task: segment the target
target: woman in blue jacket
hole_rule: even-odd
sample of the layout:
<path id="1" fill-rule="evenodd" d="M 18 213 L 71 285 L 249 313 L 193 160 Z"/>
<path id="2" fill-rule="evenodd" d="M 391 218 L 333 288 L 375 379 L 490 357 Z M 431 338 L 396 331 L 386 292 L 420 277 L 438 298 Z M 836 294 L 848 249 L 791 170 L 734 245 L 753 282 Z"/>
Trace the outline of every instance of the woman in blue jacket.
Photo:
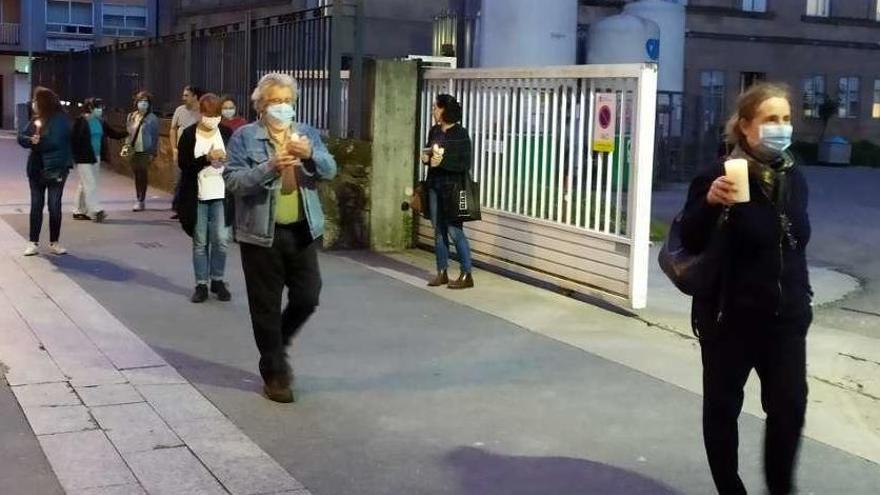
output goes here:
<path id="1" fill-rule="evenodd" d="M 30 223 L 29 242 L 24 252 L 25 256 L 37 255 L 47 191 L 50 229 L 50 240 L 49 249 L 53 254 L 61 255 L 67 252 L 59 243 L 62 215 L 61 209 L 63 189 L 72 164 L 72 157 L 70 143 L 70 123 L 61 108 L 58 96 L 50 89 L 42 87 L 36 87 L 33 94 L 32 106 L 34 118 L 18 136 L 18 141 L 20 145 L 31 150 L 27 164 L 27 175 L 29 180 L 31 195 Z"/>
<path id="2" fill-rule="evenodd" d="M 158 118 L 152 112 L 152 96 L 149 92 L 141 91 L 135 97 L 135 110 L 128 115 L 127 122 L 128 141 L 123 150 L 123 154 L 130 159 L 135 181 L 137 199 L 132 211 L 143 211 L 145 207 L 145 200 L 148 181 L 148 175 L 149 167 L 158 150 L 159 128 Z"/>

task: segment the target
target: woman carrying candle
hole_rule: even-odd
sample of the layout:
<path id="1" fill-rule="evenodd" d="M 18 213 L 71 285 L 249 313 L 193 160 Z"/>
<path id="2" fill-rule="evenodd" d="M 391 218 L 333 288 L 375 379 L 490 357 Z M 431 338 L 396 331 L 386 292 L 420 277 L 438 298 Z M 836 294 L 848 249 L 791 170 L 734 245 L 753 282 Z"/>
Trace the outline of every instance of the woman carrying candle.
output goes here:
<path id="1" fill-rule="evenodd" d="M 39 239 L 43 221 L 43 211 L 48 199 L 50 234 L 49 250 L 54 254 L 63 255 L 68 251 L 59 244 L 62 215 L 62 196 L 67 177 L 73 165 L 70 143 L 71 130 L 69 120 L 63 111 L 58 97 L 52 90 L 42 87 L 34 88 L 32 108 L 35 117 L 18 137 L 19 144 L 24 147 L 30 149 L 27 165 L 27 174 L 29 181 L 31 197 L 29 241 L 24 252 L 25 257 L 38 254 Z"/>
<path id="2" fill-rule="evenodd" d="M 726 139 L 732 150 L 725 165 L 712 166 L 692 182 L 681 222 L 683 247 L 697 254 L 705 249 L 714 235 L 724 235 L 722 275 L 715 297 L 693 299 L 692 322 L 701 344 L 703 368 L 703 420 L 704 440 L 712 476 L 720 494 L 746 494 L 746 490 L 738 474 L 738 419 L 744 399 L 743 388 L 753 368 L 761 381 L 762 405 L 767 415 L 764 452 L 766 482 L 770 494 L 787 494 L 795 492 L 794 472 L 807 403 L 806 359 L 806 335 L 812 320 L 811 297 L 805 250 L 810 237 L 810 224 L 807 213 L 808 187 L 789 150 L 792 135 L 790 95 L 787 86 L 765 83 L 754 86 L 739 97 L 736 109 L 726 127 Z"/>
<path id="3" fill-rule="evenodd" d="M 462 222 L 453 218 L 448 218 L 444 194 L 450 185 L 459 184 L 470 172 L 472 158 L 471 153 L 472 146 L 468 131 L 461 126 L 462 108 L 460 104 L 451 94 L 441 94 L 436 97 L 432 110 L 432 114 L 435 124 L 429 131 L 428 142 L 421 158 L 423 164 L 429 167 L 427 177 L 430 216 L 435 232 L 435 252 L 437 275 L 428 282 L 428 286 L 435 287 L 445 285 L 450 289 L 460 290 L 474 287 L 470 244 L 464 232 Z M 452 280 L 448 278 L 449 252 L 449 237 L 455 245 L 461 268 L 459 278 Z"/>
<path id="4" fill-rule="evenodd" d="M 181 171 L 178 207 L 179 220 L 183 229 L 193 240 L 193 263 L 196 285 L 191 301 L 196 304 L 208 300 L 209 291 L 217 295 L 218 300 L 226 302 L 232 298 L 225 281 L 225 269 L 229 234 L 228 225 L 230 218 L 227 205 L 225 184 L 223 174 L 226 157 L 226 146 L 233 131 L 221 124 L 221 98 L 208 92 L 199 99 L 200 121 L 182 130 L 178 148 L 178 165 Z"/>

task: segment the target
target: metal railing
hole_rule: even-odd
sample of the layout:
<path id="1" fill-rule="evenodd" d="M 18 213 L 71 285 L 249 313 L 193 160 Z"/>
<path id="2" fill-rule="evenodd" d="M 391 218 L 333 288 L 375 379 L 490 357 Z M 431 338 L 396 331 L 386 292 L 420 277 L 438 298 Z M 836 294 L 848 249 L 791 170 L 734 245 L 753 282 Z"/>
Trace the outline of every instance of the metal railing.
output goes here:
<path id="1" fill-rule="evenodd" d="M 472 174 L 480 185 L 481 204 L 497 227 L 468 224 L 478 238 L 482 237 L 484 255 L 602 290 L 613 301 L 625 300 L 635 307 L 644 306 L 646 296 L 651 187 L 656 99 L 656 67 L 651 65 L 602 65 L 520 69 L 434 69 L 425 71 L 421 107 L 421 131 L 425 137 L 431 126 L 431 105 L 439 93 L 453 94 L 463 106 L 463 125 L 471 135 L 473 152 Z M 614 108 L 613 152 L 594 150 L 594 124 L 600 95 L 604 104 Z M 587 237 L 603 245 L 597 253 L 595 244 L 579 258 L 570 256 Z M 560 244 L 558 250 L 546 250 L 547 245 L 559 240 L 554 232 L 572 238 L 570 249 Z M 557 272 L 547 263 L 559 265 Z M 556 239 L 545 243 L 537 239 Z"/>
<path id="2" fill-rule="evenodd" d="M 331 57 L 340 55 L 331 51 L 332 7 L 322 7 L 259 19 L 246 18 L 233 24 L 197 29 L 153 39 L 145 39 L 41 58 L 35 62 L 33 83 L 53 87 L 64 99 L 76 102 L 90 96 L 101 96 L 112 108 L 125 109 L 131 108 L 133 95 L 144 88 L 154 95 L 154 108 L 159 114 L 170 115 L 179 104 L 183 86 L 192 84 L 214 93 L 231 95 L 246 116 L 254 117 L 249 95 L 259 77 L 266 73 L 276 71 L 295 75 L 299 84 L 298 112 L 303 120 L 326 132 L 332 127 L 329 115 L 339 115 L 340 127 L 345 124 L 347 111 L 343 106 L 349 100 L 342 81 L 343 71 L 333 74 Z M 336 86 L 336 95 L 331 94 Z"/>
<path id="3" fill-rule="evenodd" d="M 16 23 L 0 23 L 0 44 L 5 45 L 20 45 L 20 24 Z"/>

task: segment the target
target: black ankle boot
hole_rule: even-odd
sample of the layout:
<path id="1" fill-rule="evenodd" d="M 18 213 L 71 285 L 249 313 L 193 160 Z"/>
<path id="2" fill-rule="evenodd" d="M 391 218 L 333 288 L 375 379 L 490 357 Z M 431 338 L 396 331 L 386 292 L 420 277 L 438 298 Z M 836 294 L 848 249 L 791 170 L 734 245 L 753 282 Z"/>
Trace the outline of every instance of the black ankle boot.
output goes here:
<path id="1" fill-rule="evenodd" d="M 213 293 L 217 295 L 218 300 L 226 302 L 231 300 L 231 294 L 226 286 L 225 282 L 217 280 L 212 280 L 210 290 Z"/>
<path id="2" fill-rule="evenodd" d="M 201 303 L 205 302 L 208 298 L 208 289 L 207 285 L 203 284 L 197 285 L 191 298 L 191 302 L 196 303 Z"/>

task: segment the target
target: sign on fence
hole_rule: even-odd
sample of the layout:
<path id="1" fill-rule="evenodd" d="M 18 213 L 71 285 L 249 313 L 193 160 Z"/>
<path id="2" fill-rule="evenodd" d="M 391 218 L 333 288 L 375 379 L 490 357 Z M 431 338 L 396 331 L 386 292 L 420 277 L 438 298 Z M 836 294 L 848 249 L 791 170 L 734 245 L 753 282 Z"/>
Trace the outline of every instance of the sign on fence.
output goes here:
<path id="1" fill-rule="evenodd" d="M 616 127 L 616 95 L 612 93 L 597 93 L 594 120 L 594 134 L 593 150 L 597 152 L 608 153 L 613 153 Z"/>

